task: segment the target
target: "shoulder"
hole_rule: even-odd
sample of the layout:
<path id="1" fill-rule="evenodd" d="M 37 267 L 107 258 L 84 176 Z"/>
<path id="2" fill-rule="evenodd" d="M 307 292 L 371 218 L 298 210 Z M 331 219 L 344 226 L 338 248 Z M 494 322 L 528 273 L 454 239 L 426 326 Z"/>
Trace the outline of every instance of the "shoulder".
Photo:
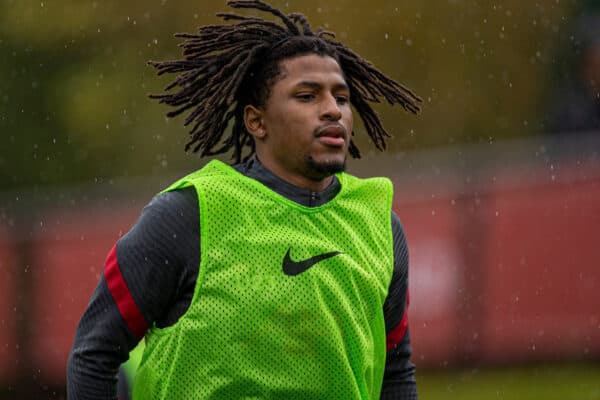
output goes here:
<path id="1" fill-rule="evenodd" d="M 176 235 L 183 232 L 198 230 L 194 228 L 198 225 L 199 217 L 199 209 L 196 191 L 192 186 L 180 189 L 161 193 L 155 196 L 144 208 L 139 218 L 129 232 L 119 241 L 120 247 L 127 243 L 136 245 L 141 241 L 150 241 L 157 239 L 164 240 L 165 235 Z"/>
<path id="2" fill-rule="evenodd" d="M 336 174 L 337 178 L 342 182 L 353 184 L 372 185 L 387 185 L 392 186 L 392 183 L 390 179 L 386 177 L 372 177 L 362 178 L 352 174 L 345 172 Z"/>
<path id="3" fill-rule="evenodd" d="M 380 177 L 360 178 L 350 174 L 344 173 L 336 175 L 342 186 L 342 191 L 354 197 L 359 196 L 374 202 L 384 201 L 384 204 L 389 203 L 390 208 L 393 194 L 393 186 L 391 180 L 385 177 Z"/>
<path id="4" fill-rule="evenodd" d="M 141 215 L 131 229 L 117 242 L 116 253 L 119 265 L 126 270 L 139 271 L 151 271 L 174 270 L 175 265 L 187 265 L 189 260 L 194 258 L 197 251 L 199 238 L 199 210 L 196 192 L 193 187 L 157 194 L 143 210 Z M 170 268 L 163 268 L 168 264 Z"/>
<path id="5" fill-rule="evenodd" d="M 193 186 L 190 186 L 163 192 L 155 196 L 145 208 L 145 210 L 150 210 L 163 213 L 177 213 L 187 209 L 197 207 L 197 202 L 198 202 L 196 190 Z"/>
<path id="6" fill-rule="evenodd" d="M 400 219 L 396 213 L 393 210 L 391 213 L 393 245 L 395 257 L 395 269 L 398 269 L 404 271 L 408 269 L 408 245 L 403 225 Z"/>
<path id="7" fill-rule="evenodd" d="M 161 224 L 165 222 L 176 221 L 180 223 L 187 224 L 190 219 L 197 221 L 199 210 L 197 192 L 193 186 L 189 186 L 180 189 L 172 190 L 160 193 L 153 198 L 143 209 L 139 222 L 144 223 L 157 223 Z"/>
<path id="8" fill-rule="evenodd" d="M 399 217 L 395 211 L 393 209 L 391 212 L 392 228 L 402 233 L 402 235 L 404 235 L 404 231 L 402 223 Z"/>

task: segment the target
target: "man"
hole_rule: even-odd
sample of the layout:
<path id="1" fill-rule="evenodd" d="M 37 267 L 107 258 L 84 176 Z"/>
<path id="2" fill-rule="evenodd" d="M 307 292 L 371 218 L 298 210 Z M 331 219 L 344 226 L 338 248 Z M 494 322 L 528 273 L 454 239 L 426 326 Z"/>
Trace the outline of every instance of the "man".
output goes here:
<path id="1" fill-rule="evenodd" d="M 188 146 L 206 156 L 231 151 L 238 164 L 231 167 L 217 160 L 171 185 L 152 200 L 130 232 L 117 242 L 108 256 L 104 274 L 79 325 L 68 365 L 69 398 L 115 398 L 115 371 L 143 336 L 147 345 L 134 383 L 134 398 L 189 399 L 417 399 L 406 314 L 408 259 L 406 243 L 400 220 L 391 210 L 392 186 L 386 178 L 362 180 L 343 173 L 347 153 L 358 158 L 359 152 L 353 142 L 353 104 L 377 148 L 384 149 L 386 132 L 368 102 L 382 98 L 416 113 L 419 99 L 323 31 L 314 32 L 302 14 L 285 14 L 261 1 L 229 1 L 230 7 L 258 9 L 276 15 L 284 24 L 228 13 L 218 14 L 235 24 L 201 27 L 197 35 L 182 35 L 185 60 L 152 63 L 160 72 L 182 73 L 166 90 L 178 88 L 178 92 L 151 96 L 177 108 L 169 117 L 191 110 L 185 122 L 193 125 Z"/>

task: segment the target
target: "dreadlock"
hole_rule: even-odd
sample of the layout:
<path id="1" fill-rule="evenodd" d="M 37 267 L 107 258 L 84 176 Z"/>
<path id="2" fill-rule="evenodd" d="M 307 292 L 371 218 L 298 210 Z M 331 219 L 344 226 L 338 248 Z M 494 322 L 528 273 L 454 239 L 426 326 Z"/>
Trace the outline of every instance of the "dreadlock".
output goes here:
<path id="1" fill-rule="evenodd" d="M 389 135 L 369 102 L 379 103 L 382 98 L 390 104 L 400 104 L 405 110 L 418 113 L 420 99 L 410 90 L 380 72 L 369 62 L 335 39 L 334 33 L 319 29 L 314 32 L 305 16 L 298 13 L 284 14 L 279 10 L 260 0 L 228 0 L 226 4 L 235 9 L 253 9 L 272 14 L 282 21 L 283 25 L 252 16 L 245 16 L 230 12 L 218 13 L 218 17 L 235 23 L 227 25 L 211 25 L 200 27 L 197 34 L 180 33 L 174 36 L 186 39 L 180 45 L 183 49 L 183 60 L 148 63 L 158 69 L 158 76 L 167 73 L 179 73 L 175 80 L 164 89 L 166 93 L 149 96 L 176 108 L 166 115 L 171 118 L 190 110 L 184 122 L 185 127 L 191 125 L 190 140 L 186 145 L 186 152 L 191 148 L 203 156 L 220 154 L 233 150 L 233 157 L 238 163 L 246 160 L 255 153 L 254 141 L 243 123 L 244 107 L 249 104 L 262 107 L 265 103 L 272 85 L 280 73 L 279 61 L 306 53 L 332 57 L 339 63 L 349 87 L 351 103 L 360 116 L 368 135 L 379 150 L 384 150 L 386 146 L 385 140 Z M 351 139 L 349 147 L 350 156 L 360 158 L 359 150 Z M 233 125 L 228 136 L 224 134 L 233 118 Z"/>

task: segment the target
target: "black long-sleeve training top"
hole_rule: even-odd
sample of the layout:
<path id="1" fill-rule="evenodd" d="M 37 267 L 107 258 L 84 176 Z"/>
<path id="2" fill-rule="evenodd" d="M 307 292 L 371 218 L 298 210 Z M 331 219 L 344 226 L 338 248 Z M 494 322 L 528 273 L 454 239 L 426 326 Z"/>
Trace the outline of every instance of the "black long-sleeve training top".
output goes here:
<path id="1" fill-rule="evenodd" d="M 186 311 L 190 305 L 199 271 L 200 253 L 199 205 L 195 187 L 158 194 L 145 208 L 132 229 L 118 241 L 109 254 L 105 270 L 79 323 L 67 365 L 67 387 L 69 399 L 115 399 L 118 367 L 129 358 L 129 353 L 137 344 L 147 329 L 155 325 L 162 328 L 174 324 Z M 406 314 L 408 282 L 408 249 L 402 226 L 397 215 L 391 212 L 394 249 L 394 271 L 384 309 L 388 351 L 381 399 L 417 399 L 415 368 L 410 360 L 411 350 Z M 321 206 L 334 198 L 342 187 L 336 177 L 324 192 L 315 192 L 297 187 L 277 177 L 255 159 L 247 163 L 235 165 L 235 169 L 246 176 L 257 180 L 272 190 L 301 205 L 312 207 Z"/>

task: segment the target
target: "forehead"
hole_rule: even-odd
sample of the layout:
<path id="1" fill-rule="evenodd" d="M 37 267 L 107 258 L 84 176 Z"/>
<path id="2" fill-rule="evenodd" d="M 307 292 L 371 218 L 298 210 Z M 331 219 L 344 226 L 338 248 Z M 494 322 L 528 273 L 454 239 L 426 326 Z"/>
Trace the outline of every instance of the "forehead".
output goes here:
<path id="1" fill-rule="evenodd" d="M 280 74 L 275 84 L 292 85 L 307 81 L 325 84 L 346 84 L 343 72 L 337 61 L 333 58 L 329 56 L 322 56 L 314 54 L 293 57 L 280 61 Z"/>

